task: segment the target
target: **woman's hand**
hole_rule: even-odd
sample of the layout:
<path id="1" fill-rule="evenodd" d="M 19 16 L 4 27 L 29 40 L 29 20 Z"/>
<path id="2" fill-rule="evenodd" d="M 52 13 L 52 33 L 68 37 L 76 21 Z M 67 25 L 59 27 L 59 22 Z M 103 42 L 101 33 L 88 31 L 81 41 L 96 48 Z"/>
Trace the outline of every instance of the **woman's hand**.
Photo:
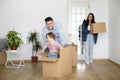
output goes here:
<path id="1" fill-rule="evenodd" d="M 93 34 L 93 33 L 90 29 L 90 33 Z"/>

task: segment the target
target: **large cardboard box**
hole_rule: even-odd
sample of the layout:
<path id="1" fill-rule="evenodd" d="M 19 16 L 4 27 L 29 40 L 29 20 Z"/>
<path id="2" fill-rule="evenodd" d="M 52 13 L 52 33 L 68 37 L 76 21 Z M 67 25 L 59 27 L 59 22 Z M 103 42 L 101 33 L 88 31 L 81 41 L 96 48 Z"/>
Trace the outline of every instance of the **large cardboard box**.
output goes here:
<path id="1" fill-rule="evenodd" d="M 94 34 L 95 33 L 101 33 L 106 32 L 106 27 L 105 22 L 97 22 L 99 23 L 95 23 L 91 24 L 90 28 L 92 33 Z"/>
<path id="2" fill-rule="evenodd" d="M 4 65 L 7 59 L 6 54 L 6 52 L 4 51 L 0 51 L 0 65 Z"/>
<path id="3" fill-rule="evenodd" d="M 46 77 L 61 78 L 72 73 L 72 68 L 70 54 L 70 49 L 69 51 L 70 47 L 67 47 L 63 49 L 60 49 L 59 58 L 48 58 L 46 54 L 46 53 L 41 54 L 41 58 L 40 56 L 39 61 L 42 61 L 42 76 L 45 77 Z"/>

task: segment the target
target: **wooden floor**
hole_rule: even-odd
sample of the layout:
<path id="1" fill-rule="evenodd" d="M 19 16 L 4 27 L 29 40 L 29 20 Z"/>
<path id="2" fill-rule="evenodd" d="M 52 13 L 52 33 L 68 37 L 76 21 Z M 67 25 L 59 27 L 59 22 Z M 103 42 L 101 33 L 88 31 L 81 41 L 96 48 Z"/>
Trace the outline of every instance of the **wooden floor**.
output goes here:
<path id="1" fill-rule="evenodd" d="M 120 66 L 117 65 L 109 61 L 105 60 L 106 61 L 94 61 L 94 63 L 88 65 L 84 64 L 84 62 L 83 61 L 79 61 L 78 64 L 76 68 L 74 66 L 73 71 L 73 73 L 69 75 L 64 77 L 62 80 L 120 80 Z M 62 79 L 48 78 L 42 78 L 42 67 L 40 62 L 36 64 L 34 63 L 26 63 L 26 65 L 25 66 L 18 69 L 13 69 L 3 67 L 5 66 L 0 66 L 0 80 L 60 80 Z"/>

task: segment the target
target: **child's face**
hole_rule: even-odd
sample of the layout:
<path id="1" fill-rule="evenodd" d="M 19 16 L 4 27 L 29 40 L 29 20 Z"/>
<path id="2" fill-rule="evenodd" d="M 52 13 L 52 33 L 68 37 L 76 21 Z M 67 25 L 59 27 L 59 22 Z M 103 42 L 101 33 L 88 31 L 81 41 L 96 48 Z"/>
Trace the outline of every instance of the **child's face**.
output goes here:
<path id="1" fill-rule="evenodd" d="M 52 42 L 54 39 L 49 37 L 47 34 L 47 40 L 48 42 Z"/>

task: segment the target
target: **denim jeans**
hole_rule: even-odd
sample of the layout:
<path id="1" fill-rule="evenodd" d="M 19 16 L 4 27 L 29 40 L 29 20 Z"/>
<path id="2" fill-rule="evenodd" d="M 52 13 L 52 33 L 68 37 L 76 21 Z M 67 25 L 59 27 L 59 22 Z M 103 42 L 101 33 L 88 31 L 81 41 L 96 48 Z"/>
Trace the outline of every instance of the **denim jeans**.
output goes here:
<path id="1" fill-rule="evenodd" d="M 48 57 L 49 58 L 58 58 L 58 54 L 57 53 L 55 54 L 50 54 L 49 52 Z"/>
<path id="2" fill-rule="evenodd" d="M 83 47 L 84 51 L 83 49 L 85 61 L 87 63 L 92 62 L 93 58 L 93 50 L 94 42 L 94 38 L 92 34 L 88 34 L 87 37 L 86 43 L 85 41 L 83 44 L 84 49 Z"/>

